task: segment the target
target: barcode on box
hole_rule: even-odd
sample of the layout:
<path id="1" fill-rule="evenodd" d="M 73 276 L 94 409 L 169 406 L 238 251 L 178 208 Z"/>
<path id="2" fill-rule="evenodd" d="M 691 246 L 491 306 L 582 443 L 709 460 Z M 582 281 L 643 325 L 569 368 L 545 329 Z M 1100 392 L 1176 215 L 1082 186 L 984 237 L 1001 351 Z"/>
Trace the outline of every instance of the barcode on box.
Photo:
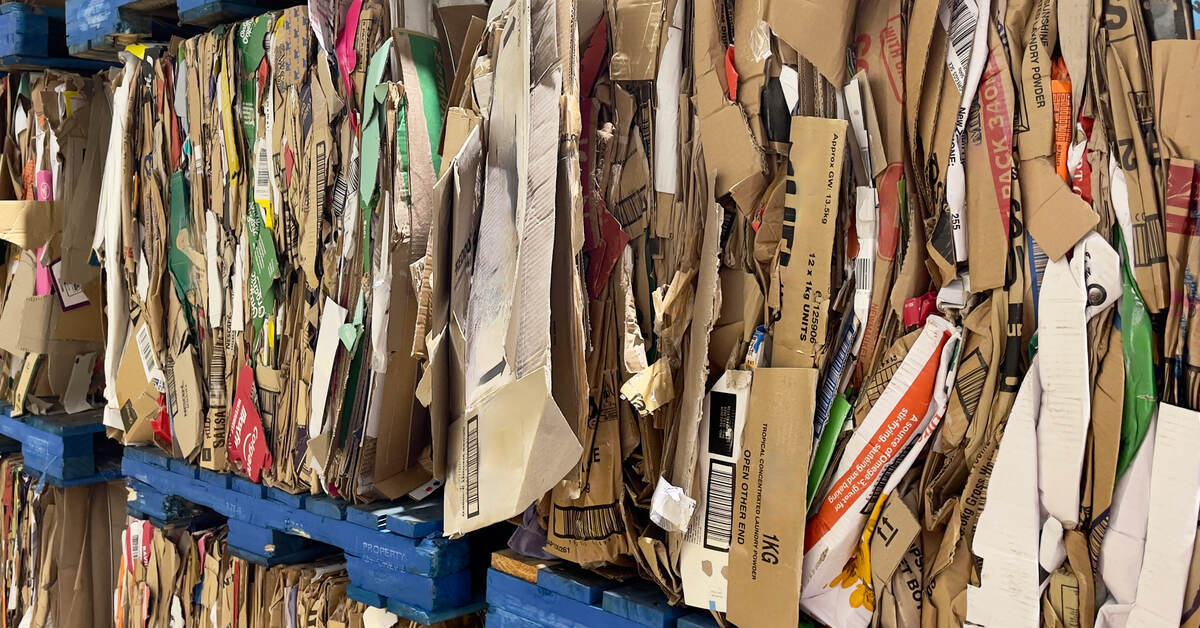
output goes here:
<path id="1" fill-rule="evenodd" d="M 559 538 L 577 540 L 602 540 L 616 534 L 624 534 L 625 527 L 616 502 L 613 503 L 580 507 L 555 505 L 551 523 L 554 534 Z"/>
<path id="2" fill-rule="evenodd" d="M 268 149 L 264 143 L 260 143 L 256 158 L 255 171 L 255 178 L 254 197 L 256 201 L 262 201 L 269 202 L 271 198 L 271 194 L 269 176 L 270 178 Z"/>
<path id="3" fill-rule="evenodd" d="M 213 347 L 208 370 L 208 400 L 211 407 L 221 408 L 225 407 L 225 360 L 223 334 L 221 328 L 215 328 L 213 332 Z"/>
<path id="4" fill-rule="evenodd" d="M 148 326 L 140 325 L 135 334 L 136 343 L 141 360 L 147 382 L 152 384 L 161 393 L 165 392 L 166 384 L 153 345 Z"/>
<path id="5" fill-rule="evenodd" d="M 158 368 L 158 364 L 156 355 L 154 351 L 148 327 L 143 325 L 139 327 L 136 333 L 136 342 L 141 359 L 143 367 L 146 372 L 147 380 L 150 380 L 151 373 Z"/>
<path id="6" fill-rule="evenodd" d="M 1165 262 L 1167 258 L 1165 247 L 1165 237 L 1162 225 L 1161 216 L 1156 213 L 1146 215 L 1142 221 L 1133 223 L 1134 237 L 1134 266 L 1143 267 Z"/>
<path id="7" fill-rule="evenodd" d="M 950 42 L 950 47 L 947 54 L 947 66 L 956 85 L 961 92 L 965 87 L 967 69 L 971 54 L 975 31 L 978 20 L 978 8 L 973 0 L 956 0 L 954 4 L 949 20 L 946 26 Z"/>
<path id="8" fill-rule="evenodd" d="M 950 34 L 951 44 L 956 55 L 963 61 L 969 60 L 974 32 L 976 28 L 978 17 L 978 10 L 973 0 L 960 0 L 955 3 L 951 18 L 951 30 Z"/>
<path id="9" fill-rule="evenodd" d="M 733 482 L 735 472 L 735 464 L 728 462 L 710 459 L 705 508 L 704 547 L 713 550 L 727 552 L 730 546 L 732 531 Z"/>
<path id="10" fill-rule="evenodd" d="M 478 431 L 478 417 L 473 417 L 467 420 L 466 449 L 466 509 L 468 518 L 476 516 L 480 514 L 479 491 L 479 454 Z"/>
<path id="11" fill-rule="evenodd" d="M 869 293 L 872 289 L 873 279 L 873 260 L 865 257 L 856 257 L 854 261 L 854 276 L 857 290 L 863 290 Z"/>
<path id="12" fill-rule="evenodd" d="M 333 197 L 333 214 L 338 217 L 342 216 L 346 204 L 348 191 L 347 174 L 343 171 L 336 180 Z"/>

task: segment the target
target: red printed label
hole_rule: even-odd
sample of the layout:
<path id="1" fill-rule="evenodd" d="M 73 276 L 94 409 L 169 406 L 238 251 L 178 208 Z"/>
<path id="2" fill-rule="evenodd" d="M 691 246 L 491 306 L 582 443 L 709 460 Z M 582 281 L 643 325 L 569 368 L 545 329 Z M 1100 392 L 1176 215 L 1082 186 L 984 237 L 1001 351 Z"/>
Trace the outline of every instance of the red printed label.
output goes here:
<path id="1" fill-rule="evenodd" d="M 252 368 L 244 365 L 239 373 L 234 401 L 228 424 L 228 447 L 231 460 L 254 482 L 259 482 L 262 470 L 271 464 L 272 459 L 267 446 L 265 435 L 260 416 L 254 404 L 255 392 Z"/>
<path id="2" fill-rule="evenodd" d="M 1193 181 L 1195 170 L 1189 161 L 1172 160 L 1167 172 L 1165 205 L 1166 211 L 1166 230 L 1170 233 L 1189 235 L 1193 228 L 1189 223 L 1188 213 L 1192 195 Z"/>

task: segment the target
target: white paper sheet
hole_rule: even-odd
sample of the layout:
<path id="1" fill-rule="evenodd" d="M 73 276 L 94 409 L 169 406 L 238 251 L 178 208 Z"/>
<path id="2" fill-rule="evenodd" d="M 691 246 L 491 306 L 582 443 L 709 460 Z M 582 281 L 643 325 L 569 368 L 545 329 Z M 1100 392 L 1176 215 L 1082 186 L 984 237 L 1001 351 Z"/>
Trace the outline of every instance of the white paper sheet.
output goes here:
<path id="1" fill-rule="evenodd" d="M 308 428 L 309 437 L 314 438 L 322 433 L 324 425 L 324 415 L 339 338 L 338 332 L 340 327 L 345 321 L 347 310 L 326 296 L 321 316 L 314 359 L 313 378 L 310 399 L 310 414 Z"/>
<path id="2" fill-rule="evenodd" d="M 997 453 L 984 509 L 980 516 L 971 551 L 983 561 L 979 587 L 968 585 L 967 623 L 979 626 L 1007 626 L 1037 628 L 1041 618 L 1038 558 L 1040 527 L 1040 506 L 1038 492 L 1038 468 L 1029 462 L 1036 459 L 1037 449 L 1036 427 L 1042 392 L 1039 377 L 1039 357 L 1035 356 L 1016 397 Z"/>
<path id="3" fill-rule="evenodd" d="M 1159 405 L 1151 478 L 1145 552 L 1138 581 L 1137 596 L 1126 625 L 1131 628 L 1179 626 L 1200 507 L 1200 432 L 1200 413 L 1163 403 Z"/>

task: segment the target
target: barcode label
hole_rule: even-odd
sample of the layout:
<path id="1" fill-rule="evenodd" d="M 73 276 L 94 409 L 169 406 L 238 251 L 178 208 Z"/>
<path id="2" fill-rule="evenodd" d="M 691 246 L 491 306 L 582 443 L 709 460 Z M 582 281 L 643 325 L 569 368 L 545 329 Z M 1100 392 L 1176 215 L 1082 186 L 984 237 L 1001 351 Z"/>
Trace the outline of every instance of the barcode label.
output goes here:
<path id="1" fill-rule="evenodd" d="M 129 529 L 129 533 L 128 537 L 129 545 L 128 549 L 131 559 L 131 564 L 140 562 L 142 545 L 141 538 L 141 522 L 137 520 Z"/>
<path id="2" fill-rule="evenodd" d="M 225 361 L 224 344 L 222 330 L 218 327 L 213 330 L 213 348 L 208 371 L 208 400 L 211 408 L 225 408 Z"/>
<path id="3" fill-rule="evenodd" d="M 1155 264 L 1165 262 L 1167 258 L 1165 248 L 1165 237 L 1160 214 L 1155 213 L 1146 215 L 1143 221 L 1133 223 L 1134 237 L 1134 266 L 1139 267 L 1151 266 Z"/>
<path id="4" fill-rule="evenodd" d="M 974 33 L 978 20 L 978 8 L 973 0 L 955 0 L 946 27 L 950 44 L 947 49 L 947 66 L 960 92 L 964 89 L 968 64 L 971 56 Z"/>
<path id="5" fill-rule="evenodd" d="M 315 170 L 316 182 L 318 186 L 325 186 L 328 180 L 327 171 L 327 149 L 326 142 L 322 141 L 316 143 L 315 154 Z M 322 214 L 325 207 L 325 194 L 316 194 L 318 217 Z M 323 190 L 323 187 L 318 188 Z"/>
<path id="6" fill-rule="evenodd" d="M 617 503 L 580 507 L 555 505 L 551 519 L 551 528 L 555 536 L 562 539 L 583 540 L 602 540 L 626 531 Z"/>
<path id="7" fill-rule="evenodd" d="M 358 203 L 358 188 L 357 184 L 360 179 L 358 151 L 357 145 L 353 145 L 348 167 L 339 174 L 335 187 L 333 199 L 333 212 L 335 216 L 341 217 L 346 209 L 347 203 Z"/>
<path id="8" fill-rule="evenodd" d="M 856 290 L 871 293 L 873 282 L 873 264 L 871 258 L 861 257 L 856 257 L 854 261 L 854 274 Z"/>
<path id="9" fill-rule="evenodd" d="M 271 198 L 269 156 L 269 150 L 266 145 L 265 141 L 259 140 L 255 166 L 254 201 L 269 203 Z"/>
<path id="10" fill-rule="evenodd" d="M 466 509 L 468 518 L 478 516 L 480 512 L 479 491 L 479 454 L 478 431 L 478 417 L 473 417 L 467 421 L 466 450 L 466 492 Z"/>
<path id="11" fill-rule="evenodd" d="M 167 387 L 166 402 L 169 415 L 174 418 L 178 413 L 177 406 L 178 402 L 175 392 L 176 392 L 175 363 L 173 356 L 169 350 L 166 357 L 165 369 L 166 387 Z"/>
<path id="12" fill-rule="evenodd" d="M 710 460 L 707 489 L 705 500 L 704 548 L 713 550 L 727 552 L 730 546 L 732 531 L 733 482 L 735 467 L 733 463 L 716 460 Z"/>
<path id="13" fill-rule="evenodd" d="M 139 326 L 135 334 L 135 340 L 147 382 L 152 383 L 160 393 L 164 393 L 166 389 L 165 377 L 160 366 L 153 345 L 148 326 L 144 324 Z"/>
<path id="14" fill-rule="evenodd" d="M 977 24 L 978 14 L 977 8 L 972 0 L 959 0 L 954 7 L 951 19 L 950 41 L 955 53 L 961 59 L 969 59 L 973 35 Z"/>
<path id="15" fill-rule="evenodd" d="M 338 176 L 335 185 L 333 197 L 333 206 L 332 208 L 334 216 L 341 217 L 343 213 L 346 201 L 348 188 L 347 175 L 345 171 L 341 171 Z"/>

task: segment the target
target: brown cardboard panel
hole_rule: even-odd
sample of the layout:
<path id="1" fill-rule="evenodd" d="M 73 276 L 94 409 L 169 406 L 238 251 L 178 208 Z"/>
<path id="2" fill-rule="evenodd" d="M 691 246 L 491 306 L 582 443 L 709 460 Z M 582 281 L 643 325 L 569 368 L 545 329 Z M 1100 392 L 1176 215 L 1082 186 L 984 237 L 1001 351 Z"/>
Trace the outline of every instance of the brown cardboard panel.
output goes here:
<path id="1" fill-rule="evenodd" d="M 1058 260 L 1098 223 L 1099 217 L 1087 202 L 1073 193 L 1055 171 L 1050 158 L 1044 157 L 1021 161 L 1019 167 L 1023 205 L 1029 231 L 1051 260 Z"/>
<path id="2" fill-rule="evenodd" d="M 779 255 L 780 277 L 782 285 L 782 315 L 775 328 L 774 365 L 784 367 L 814 368 L 821 364 L 828 349 L 828 316 L 832 297 L 832 260 L 841 192 L 841 178 L 848 125 L 845 121 L 795 116 L 792 121 L 792 151 L 789 163 L 788 189 Z"/>
<path id="3" fill-rule="evenodd" d="M 799 605 L 803 560 L 807 467 L 795 461 L 808 459 L 812 438 L 812 425 L 819 371 L 811 368 L 776 368 L 756 368 L 751 389 L 734 494 L 733 542 L 729 554 L 729 587 L 728 618 L 737 625 L 752 628 L 759 626 L 790 625 L 799 620 Z"/>
<path id="4" fill-rule="evenodd" d="M 608 13 L 612 36 L 612 53 L 610 63 L 610 74 L 614 80 L 633 81 L 655 79 L 661 40 L 666 24 L 663 0 L 608 0 Z"/>

